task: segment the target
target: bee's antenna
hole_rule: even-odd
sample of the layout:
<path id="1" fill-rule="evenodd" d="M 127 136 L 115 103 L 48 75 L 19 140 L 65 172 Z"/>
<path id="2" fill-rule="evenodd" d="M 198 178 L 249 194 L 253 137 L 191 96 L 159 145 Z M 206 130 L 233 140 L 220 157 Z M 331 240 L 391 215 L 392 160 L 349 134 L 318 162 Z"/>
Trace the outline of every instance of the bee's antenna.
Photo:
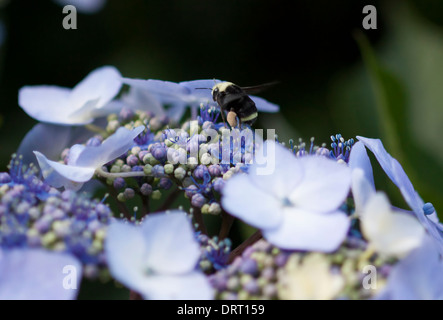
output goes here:
<path id="1" fill-rule="evenodd" d="M 207 89 L 212 90 L 212 88 L 194 88 L 197 89 Z"/>

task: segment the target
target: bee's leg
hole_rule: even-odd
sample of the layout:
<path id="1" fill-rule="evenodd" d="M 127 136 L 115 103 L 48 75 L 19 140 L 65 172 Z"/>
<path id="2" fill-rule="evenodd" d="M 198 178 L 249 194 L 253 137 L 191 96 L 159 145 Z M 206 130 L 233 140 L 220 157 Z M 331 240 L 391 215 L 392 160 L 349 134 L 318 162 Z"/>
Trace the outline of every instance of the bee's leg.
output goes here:
<path id="1" fill-rule="evenodd" d="M 238 117 L 239 129 L 241 132 L 242 128 L 242 122 L 240 117 Z"/>
<path id="2" fill-rule="evenodd" d="M 220 113 L 222 117 L 222 118 L 225 128 L 228 128 L 227 122 L 225 116 L 224 111 L 221 107 Z"/>

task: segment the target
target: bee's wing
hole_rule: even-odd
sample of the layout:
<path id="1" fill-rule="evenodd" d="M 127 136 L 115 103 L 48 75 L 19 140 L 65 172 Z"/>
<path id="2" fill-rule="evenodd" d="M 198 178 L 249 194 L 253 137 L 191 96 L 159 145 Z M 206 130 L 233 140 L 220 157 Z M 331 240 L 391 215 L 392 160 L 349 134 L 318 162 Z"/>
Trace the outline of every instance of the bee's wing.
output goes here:
<path id="1" fill-rule="evenodd" d="M 241 87 L 241 88 L 245 93 L 250 94 L 256 94 L 261 92 L 279 83 L 278 81 L 275 81 L 271 82 L 259 85 L 246 87 Z"/>

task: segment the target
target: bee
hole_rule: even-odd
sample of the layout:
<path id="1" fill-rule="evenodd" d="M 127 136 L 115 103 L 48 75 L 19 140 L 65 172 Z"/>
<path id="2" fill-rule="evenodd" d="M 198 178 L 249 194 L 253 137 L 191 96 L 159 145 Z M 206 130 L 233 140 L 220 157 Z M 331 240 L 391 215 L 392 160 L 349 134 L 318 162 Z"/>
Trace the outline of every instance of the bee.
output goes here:
<path id="1" fill-rule="evenodd" d="M 221 110 L 221 114 L 224 124 L 228 123 L 232 127 L 236 127 L 238 123 L 241 129 L 243 123 L 251 126 L 257 119 L 258 115 L 258 111 L 254 102 L 247 94 L 252 94 L 257 93 L 272 85 L 276 84 L 276 82 L 268 83 L 256 86 L 245 87 L 241 87 L 231 82 L 222 82 L 214 85 L 211 92 L 213 100 L 218 104 Z M 227 116 L 225 117 L 224 111 L 228 112 Z M 237 122 L 237 117 L 239 121 Z"/>

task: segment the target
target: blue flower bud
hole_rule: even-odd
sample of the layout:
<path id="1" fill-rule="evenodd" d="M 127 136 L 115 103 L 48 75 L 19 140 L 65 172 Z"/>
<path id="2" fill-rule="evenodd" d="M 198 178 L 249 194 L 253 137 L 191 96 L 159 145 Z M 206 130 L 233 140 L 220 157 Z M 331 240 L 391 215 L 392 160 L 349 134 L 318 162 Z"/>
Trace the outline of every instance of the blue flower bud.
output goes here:
<path id="1" fill-rule="evenodd" d="M 151 173 L 154 177 L 158 177 L 159 178 L 163 176 L 164 174 L 164 167 L 161 165 L 154 165 L 156 166 L 152 167 Z"/>
<path id="2" fill-rule="evenodd" d="M 435 211 L 434 207 L 433 207 L 432 203 L 428 203 L 430 202 L 424 204 L 423 209 L 425 215 L 430 215 L 434 213 Z"/>

